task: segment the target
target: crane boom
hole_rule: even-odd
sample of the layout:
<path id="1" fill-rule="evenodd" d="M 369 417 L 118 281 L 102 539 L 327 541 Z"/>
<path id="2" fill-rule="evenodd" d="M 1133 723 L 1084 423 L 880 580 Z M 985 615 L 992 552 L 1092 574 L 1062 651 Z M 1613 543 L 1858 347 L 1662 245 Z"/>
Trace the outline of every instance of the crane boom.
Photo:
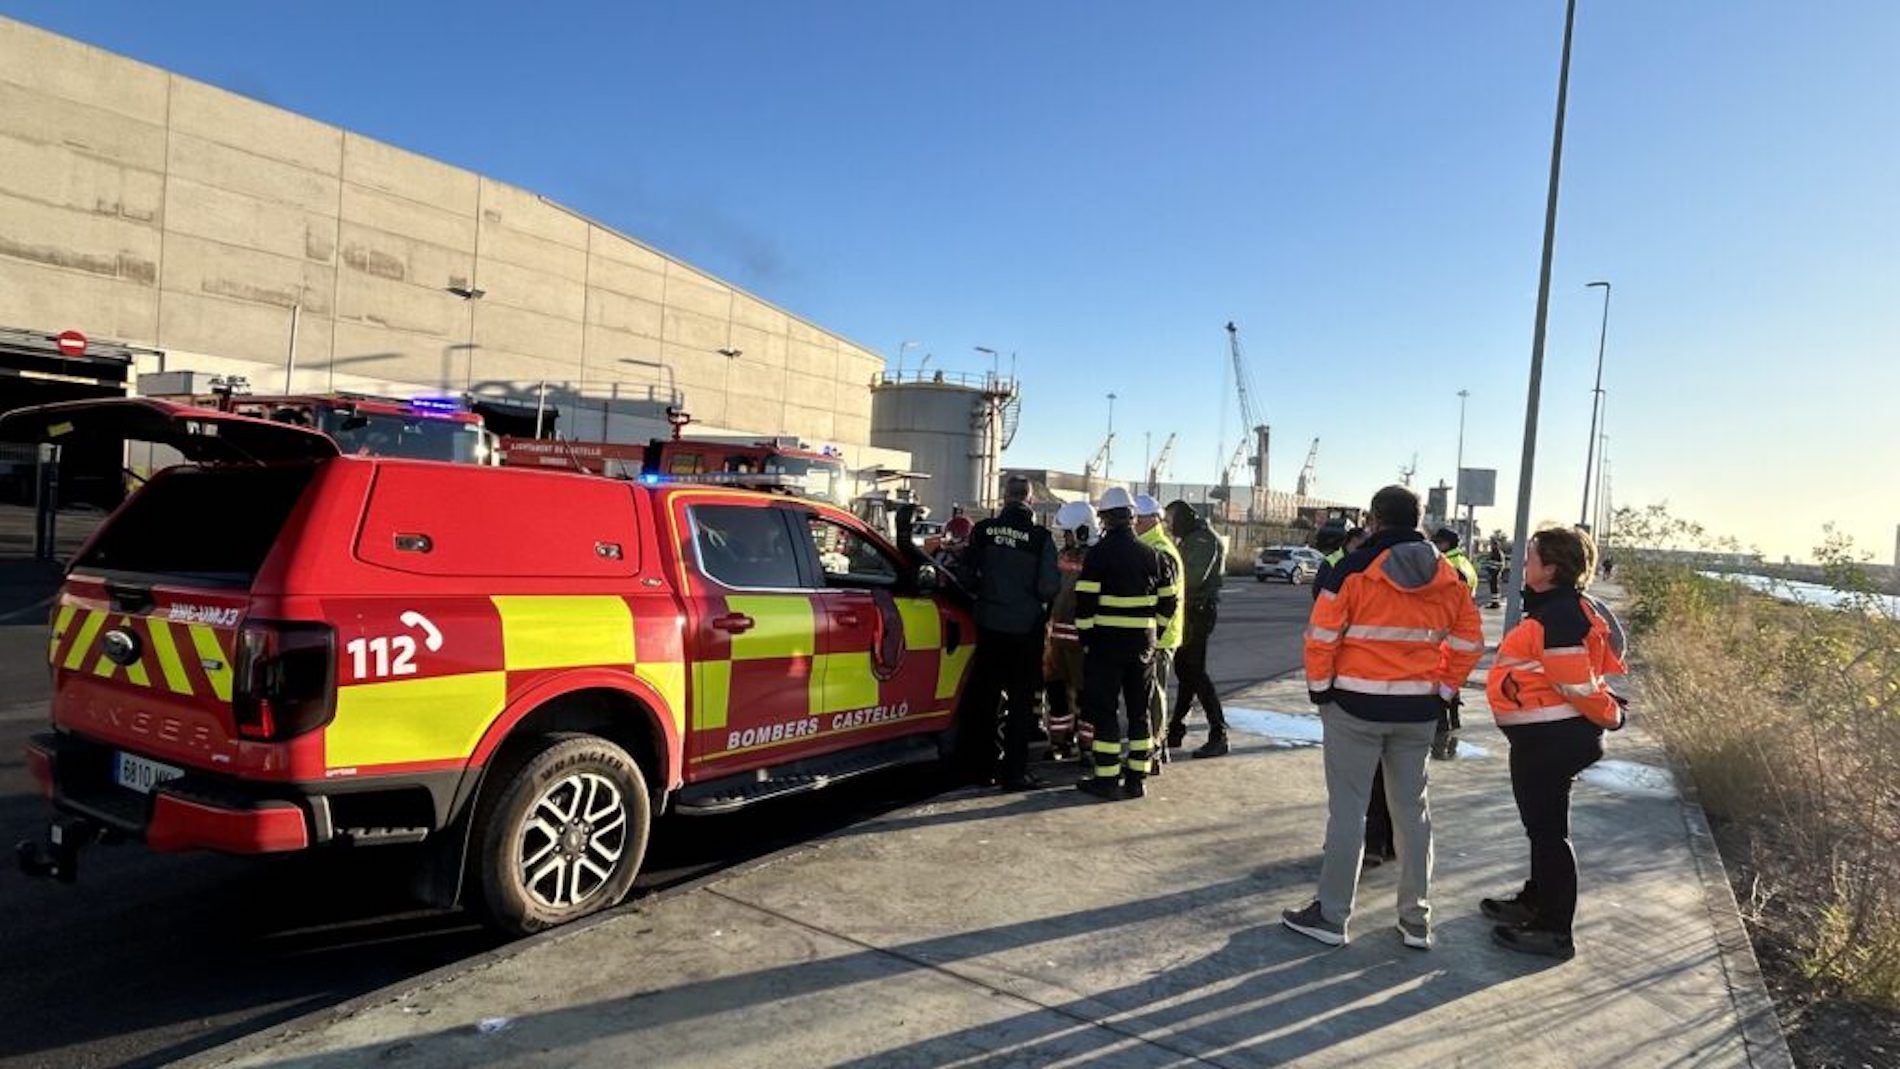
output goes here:
<path id="1" fill-rule="evenodd" d="M 1312 440 L 1306 459 L 1297 478 L 1296 495 L 1303 497 L 1310 493 L 1314 483 L 1316 461 L 1320 438 L 1316 437 Z"/>
<path id="2" fill-rule="evenodd" d="M 1147 473 L 1147 492 L 1151 495 L 1158 495 L 1160 478 L 1168 463 L 1177 437 L 1177 432 L 1170 432 L 1157 456 L 1156 456 Z"/>

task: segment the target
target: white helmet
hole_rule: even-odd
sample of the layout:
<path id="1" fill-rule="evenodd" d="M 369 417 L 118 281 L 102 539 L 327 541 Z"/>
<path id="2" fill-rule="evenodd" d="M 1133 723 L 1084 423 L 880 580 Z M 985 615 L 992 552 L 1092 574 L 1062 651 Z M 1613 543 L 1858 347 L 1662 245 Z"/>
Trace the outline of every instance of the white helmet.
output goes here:
<path id="1" fill-rule="evenodd" d="M 1087 501 L 1072 501 L 1060 506 L 1055 517 L 1055 525 L 1059 530 L 1071 531 L 1084 526 L 1092 528 L 1098 524 L 1094 509 Z"/>
<path id="2" fill-rule="evenodd" d="M 1134 496 L 1136 516 L 1141 517 L 1160 516 L 1163 508 L 1156 498 L 1146 493 L 1141 493 Z"/>
<path id="3" fill-rule="evenodd" d="M 1133 497 L 1126 488 L 1119 486 L 1112 486 L 1106 491 L 1101 499 L 1096 504 L 1097 511 L 1105 511 L 1113 509 L 1125 509 L 1132 512 L 1136 506 Z"/>

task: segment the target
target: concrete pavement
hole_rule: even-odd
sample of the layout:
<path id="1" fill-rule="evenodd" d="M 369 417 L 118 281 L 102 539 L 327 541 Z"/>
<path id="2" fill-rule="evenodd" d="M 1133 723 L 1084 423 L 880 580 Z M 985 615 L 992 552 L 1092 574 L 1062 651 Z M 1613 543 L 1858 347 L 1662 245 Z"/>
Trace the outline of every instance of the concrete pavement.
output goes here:
<path id="1" fill-rule="evenodd" d="M 1064 788 L 1028 794 L 963 791 L 849 829 L 691 893 L 644 904 L 580 929 L 527 941 L 465 966 L 205 1055 L 193 1064 L 316 1067 L 395 1059 L 411 1065 L 1091 1065 L 1789 1065 L 1748 951 L 1698 813 L 1678 795 L 1658 748 L 1635 728 L 1612 738 L 1610 759 L 1578 787 L 1574 819 L 1583 875 L 1577 959 L 1560 965 L 1492 947 L 1476 901 L 1520 883 L 1527 857 L 1509 791 L 1505 744 L 1471 687 L 1460 756 L 1432 766 L 1437 846 L 1436 949 L 1406 950 L 1392 928 L 1395 871 L 1367 872 L 1349 947 L 1332 951 L 1281 928 L 1278 911 L 1307 902 L 1317 875 L 1325 797 L 1316 726 L 1297 678 L 1256 685 L 1236 696 L 1237 748 L 1227 760 L 1176 763 L 1140 802 L 1092 803 Z"/>

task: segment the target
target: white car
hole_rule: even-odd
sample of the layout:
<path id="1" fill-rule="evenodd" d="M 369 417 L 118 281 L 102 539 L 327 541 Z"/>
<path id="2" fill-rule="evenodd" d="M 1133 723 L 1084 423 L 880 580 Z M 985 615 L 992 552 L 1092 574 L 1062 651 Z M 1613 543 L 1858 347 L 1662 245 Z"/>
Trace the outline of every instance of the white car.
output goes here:
<path id="1" fill-rule="evenodd" d="M 1273 546 L 1261 549 L 1254 565 L 1254 574 L 1257 581 L 1279 580 L 1294 584 L 1310 582 L 1323 562 L 1323 556 L 1314 548 L 1299 546 Z"/>

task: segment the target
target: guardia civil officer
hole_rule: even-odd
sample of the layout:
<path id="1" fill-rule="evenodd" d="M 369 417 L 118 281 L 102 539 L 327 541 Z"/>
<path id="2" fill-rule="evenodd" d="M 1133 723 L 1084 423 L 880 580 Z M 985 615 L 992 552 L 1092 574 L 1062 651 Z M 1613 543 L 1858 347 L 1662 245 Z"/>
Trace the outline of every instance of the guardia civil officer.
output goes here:
<path id="1" fill-rule="evenodd" d="M 963 561 L 976 595 L 977 642 L 972 682 L 963 710 L 958 742 L 969 772 L 982 781 L 995 777 L 1005 789 L 1023 789 L 1041 785 L 1028 771 L 1028 747 L 1036 726 L 1036 708 L 1042 682 L 1043 647 L 1049 607 L 1060 589 L 1056 547 L 1049 531 L 1037 525 L 1029 506 L 1030 488 L 1028 480 L 1012 476 L 1005 483 L 1003 510 L 975 525 Z M 995 771 L 994 729 L 999 700 L 1007 703 L 1000 772 Z"/>
<path id="2" fill-rule="evenodd" d="M 1077 785 L 1081 791 L 1106 800 L 1141 796 L 1151 767 L 1154 742 L 1148 715 L 1153 650 L 1158 631 L 1174 618 L 1179 598 L 1173 560 L 1137 538 L 1132 525 L 1135 501 L 1125 488 L 1112 486 L 1097 505 L 1103 531 L 1100 541 L 1088 551 L 1077 587 L 1077 631 L 1085 651 L 1083 708 L 1093 727 L 1090 770 Z M 1127 757 L 1124 763 L 1118 700 L 1127 708 Z"/>

